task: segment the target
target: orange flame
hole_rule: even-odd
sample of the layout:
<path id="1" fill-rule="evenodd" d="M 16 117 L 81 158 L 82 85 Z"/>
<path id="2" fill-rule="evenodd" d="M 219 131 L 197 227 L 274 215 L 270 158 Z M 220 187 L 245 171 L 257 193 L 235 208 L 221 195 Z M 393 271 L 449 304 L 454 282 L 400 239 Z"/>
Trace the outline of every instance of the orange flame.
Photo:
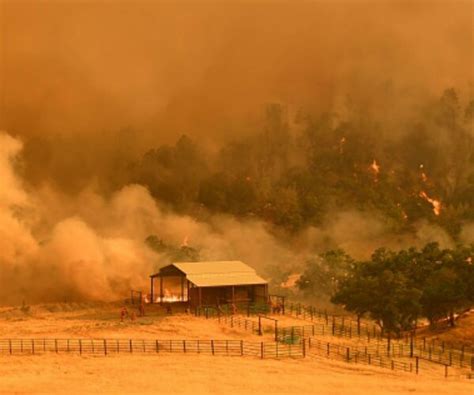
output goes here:
<path id="1" fill-rule="evenodd" d="M 187 247 L 188 245 L 188 236 L 186 235 L 183 240 L 181 247 Z"/>
<path id="2" fill-rule="evenodd" d="M 346 138 L 344 137 L 343 136 L 340 140 L 339 149 L 339 153 L 342 154 L 343 152 L 344 145 L 346 141 Z"/>
<path id="3" fill-rule="evenodd" d="M 371 165 L 370 166 L 370 167 L 373 171 L 375 175 L 378 175 L 380 172 L 380 166 L 375 159 L 374 159 Z"/>
<path id="4" fill-rule="evenodd" d="M 440 215 L 442 206 L 440 201 L 429 197 L 424 191 L 421 191 L 419 195 L 420 197 L 424 199 L 428 202 L 433 206 L 433 211 L 436 216 L 438 216 Z"/>

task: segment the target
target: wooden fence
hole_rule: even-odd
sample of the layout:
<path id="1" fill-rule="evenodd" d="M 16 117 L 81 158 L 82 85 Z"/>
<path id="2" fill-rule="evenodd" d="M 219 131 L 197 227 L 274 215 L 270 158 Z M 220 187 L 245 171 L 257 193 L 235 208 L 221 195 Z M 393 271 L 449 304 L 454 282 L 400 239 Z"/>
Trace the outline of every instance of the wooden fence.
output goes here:
<path id="1" fill-rule="evenodd" d="M 468 354 L 463 351 L 458 352 L 451 350 L 438 348 L 432 348 L 428 345 L 417 344 L 413 341 L 406 343 L 404 338 L 396 339 L 388 339 L 381 336 L 371 336 L 373 331 L 366 331 L 366 337 L 361 338 L 361 332 L 353 332 L 346 326 L 332 322 L 330 325 L 326 325 L 325 321 L 311 324 L 282 327 L 261 322 L 267 317 L 258 315 L 258 321 L 241 316 L 223 315 L 217 311 L 211 309 L 205 314 L 206 318 L 215 318 L 229 326 L 260 335 L 267 333 L 274 335 L 276 345 L 280 344 L 288 346 L 295 344 L 303 344 L 303 349 L 306 345 L 308 355 L 319 355 L 348 362 L 360 363 L 418 374 L 421 360 L 427 361 L 442 366 L 446 378 L 455 366 L 465 370 L 465 377 L 472 378 L 474 374 L 474 356 Z M 316 340 L 315 336 L 336 336 L 350 338 L 354 337 L 366 345 L 357 345 L 337 344 L 322 341 L 320 337 Z M 398 360 L 405 359 L 411 362 Z"/>
<path id="2" fill-rule="evenodd" d="M 305 342 L 287 345 L 276 342 L 255 342 L 240 340 L 167 340 L 137 339 L 49 339 L 0 339 L 0 355 L 33 355 L 49 353 L 73 353 L 81 355 L 99 355 L 106 356 L 110 354 L 132 354 L 136 353 L 147 354 L 174 353 L 185 353 L 232 356 L 266 358 L 305 357 Z"/>
<path id="3" fill-rule="evenodd" d="M 395 339 L 384 337 L 378 328 L 365 324 L 355 328 L 353 321 L 344 316 L 332 316 L 307 306 L 290 304 L 286 309 L 286 314 L 298 317 L 304 320 L 314 322 L 311 324 L 279 328 L 278 339 L 286 338 L 297 339 L 317 335 L 329 335 L 350 338 L 358 338 L 364 340 L 378 349 L 386 349 L 387 353 L 399 351 L 407 355 L 449 366 L 456 366 L 462 368 L 468 368 L 474 372 L 474 349 L 467 347 L 456 348 L 444 342 L 417 338 L 412 335 L 405 334 Z"/>

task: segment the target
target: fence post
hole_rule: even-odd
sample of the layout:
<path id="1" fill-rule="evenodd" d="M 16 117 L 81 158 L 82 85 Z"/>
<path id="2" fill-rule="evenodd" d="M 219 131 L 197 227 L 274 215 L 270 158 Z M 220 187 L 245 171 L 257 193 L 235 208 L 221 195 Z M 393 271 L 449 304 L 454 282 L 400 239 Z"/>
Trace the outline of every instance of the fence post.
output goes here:
<path id="1" fill-rule="evenodd" d="M 35 354 L 35 350 L 34 339 L 31 340 L 32 344 L 32 354 L 34 355 Z"/>
<path id="2" fill-rule="evenodd" d="M 183 340 L 183 352 L 186 353 L 186 340 Z"/>
<path id="3" fill-rule="evenodd" d="M 107 355 L 107 344 L 106 339 L 103 340 L 104 350 L 104 355 Z"/>
<path id="4" fill-rule="evenodd" d="M 265 358 L 264 357 L 264 344 L 265 343 L 261 342 L 261 359 Z"/>
<path id="5" fill-rule="evenodd" d="M 240 346 L 241 356 L 245 355 L 244 354 L 243 340 L 240 341 Z"/>
<path id="6" fill-rule="evenodd" d="M 131 354 L 133 352 L 133 348 L 132 339 L 129 339 L 129 350 Z"/>
<path id="7" fill-rule="evenodd" d="M 346 359 L 348 363 L 350 360 L 350 349 L 348 346 L 346 349 Z"/>
<path id="8" fill-rule="evenodd" d="M 328 341 L 327 346 L 327 355 L 329 358 L 330 354 L 330 344 Z"/>
<path id="9" fill-rule="evenodd" d="M 258 335 L 261 336 L 262 336 L 261 318 L 260 314 L 258 318 Z"/>
<path id="10" fill-rule="evenodd" d="M 58 353 L 58 341 L 59 340 L 55 339 L 55 352 Z"/>
<path id="11" fill-rule="evenodd" d="M 79 339 L 79 352 L 81 356 L 82 354 L 82 341 L 83 340 Z"/>
<path id="12" fill-rule="evenodd" d="M 445 368 L 445 378 L 449 377 L 448 376 L 448 366 L 446 363 Z"/>
<path id="13" fill-rule="evenodd" d="M 10 338 L 9 341 L 9 352 L 11 356 L 13 350 L 12 349 L 12 342 Z"/>
<path id="14" fill-rule="evenodd" d="M 419 357 L 417 356 L 415 358 L 416 362 L 415 369 L 417 375 L 419 371 Z"/>
<path id="15" fill-rule="evenodd" d="M 212 355 L 216 354 L 215 353 L 214 346 L 214 340 L 211 340 L 211 347 Z"/>
<path id="16" fill-rule="evenodd" d="M 302 345 L 302 349 L 303 357 L 306 357 L 306 339 L 303 339 Z"/>
<path id="17" fill-rule="evenodd" d="M 159 342 L 157 339 L 155 342 L 156 353 L 159 353 Z"/>

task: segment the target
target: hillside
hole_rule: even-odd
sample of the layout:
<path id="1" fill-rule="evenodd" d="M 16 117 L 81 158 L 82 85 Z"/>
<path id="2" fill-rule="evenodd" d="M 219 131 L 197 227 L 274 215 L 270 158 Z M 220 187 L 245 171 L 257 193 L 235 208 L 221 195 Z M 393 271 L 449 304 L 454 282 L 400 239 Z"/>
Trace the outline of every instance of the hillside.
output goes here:
<path id="1" fill-rule="evenodd" d="M 463 345 L 474 348 L 474 311 L 471 310 L 470 312 L 460 317 L 456 321 L 456 325 L 454 328 L 447 325 L 447 323 L 443 324 L 439 324 L 437 328 L 433 329 L 428 327 L 418 331 L 418 336 L 424 337 L 428 340 L 434 339 L 441 342 L 449 343 L 455 345 Z"/>

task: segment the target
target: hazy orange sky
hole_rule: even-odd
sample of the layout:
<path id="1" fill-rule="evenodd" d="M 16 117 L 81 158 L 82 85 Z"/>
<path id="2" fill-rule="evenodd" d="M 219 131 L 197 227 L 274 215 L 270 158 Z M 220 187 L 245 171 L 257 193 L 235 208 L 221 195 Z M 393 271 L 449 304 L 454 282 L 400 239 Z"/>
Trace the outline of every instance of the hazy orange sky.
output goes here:
<path id="1" fill-rule="evenodd" d="M 389 84 L 400 97 L 439 93 L 451 85 L 468 92 L 473 72 L 472 1 L 364 1 L 274 2 L 268 1 L 200 2 L 22 1 L 2 0 L 1 5 L 1 109 L 0 128 L 22 137 L 47 133 L 95 133 L 104 129 L 116 129 L 128 126 L 140 129 L 143 136 L 166 140 L 184 132 L 200 136 L 220 137 L 235 133 L 242 124 L 252 125 L 254 117 L 266 102 L 275 101 L 316 109 L 332 109 L 347 92 L 368 101 Z"/>

